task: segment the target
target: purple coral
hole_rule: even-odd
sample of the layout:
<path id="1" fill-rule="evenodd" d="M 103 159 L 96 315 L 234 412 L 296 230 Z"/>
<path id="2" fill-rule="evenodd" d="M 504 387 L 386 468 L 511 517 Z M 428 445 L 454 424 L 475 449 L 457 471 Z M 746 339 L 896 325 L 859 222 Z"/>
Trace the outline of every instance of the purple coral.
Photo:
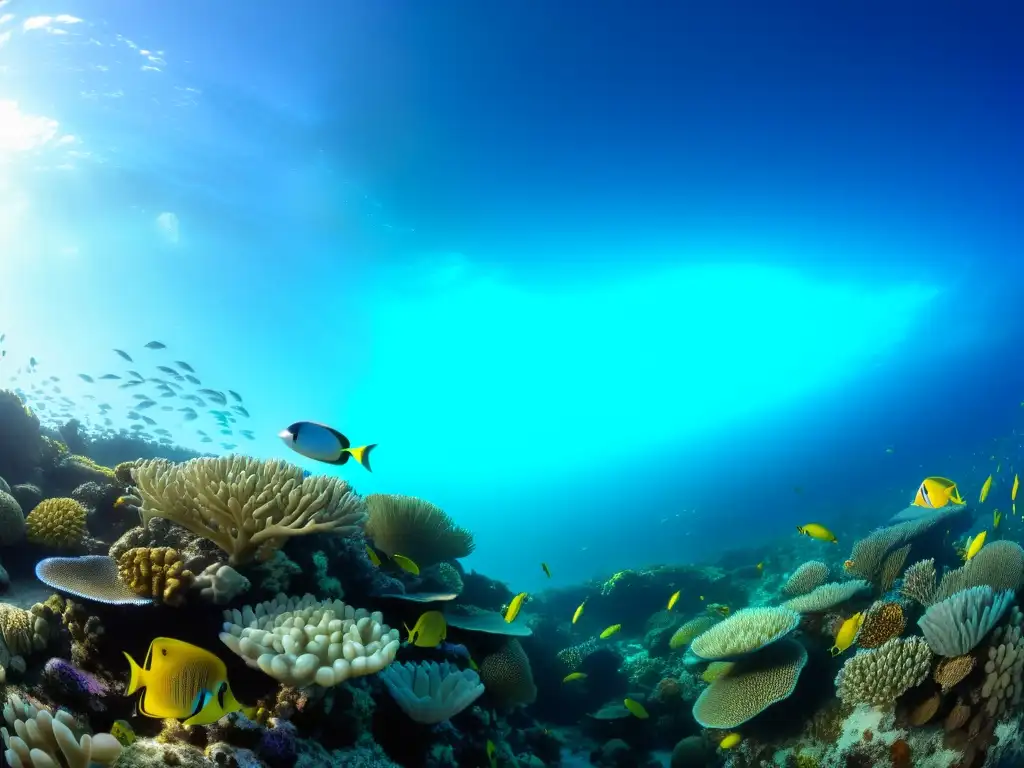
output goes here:
<path id="1" fill-rule="evenodd" d="M 54 657 L 46 663 L 43 674 L 43 682 L 54 694 L 58 699 L 78 704 L 86 704 L 95 711 L 103 711 L 106 707 L 100 699 L 109 693 L 110 687 L 96 676 L 80 669 L 67 660 Z"/>

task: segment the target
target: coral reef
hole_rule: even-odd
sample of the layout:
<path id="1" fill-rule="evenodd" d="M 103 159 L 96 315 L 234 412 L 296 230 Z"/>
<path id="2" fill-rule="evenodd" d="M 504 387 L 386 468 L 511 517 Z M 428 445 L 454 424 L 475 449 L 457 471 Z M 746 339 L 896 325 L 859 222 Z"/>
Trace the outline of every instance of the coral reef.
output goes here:
<path id="1" fill-rule="evenodd" d="M 40 502 L 29 514 L 25 520 L 27 537 L 30 542 L 50 547 L 64 549 L 74 549 L 80 547 L 86 534 L 86 524 L 87 510 L 79 502 L 69 498 L 51 498 Z"/>
<path id="2" fill-rule="evenodd" d="M 185 602 L 185 596 L 195 578 L 193 574 L 185 568 L 179 553 L 171 547 L 140 547 L 128 550 L 121 555 L 117 562 L 118 575 L 121 581 L 137 594 L 168 605 L 179 606 Z"/>
<path id="3" fill-rule="evenodd" d="M 445 561 L 468 556 L 474 549 L 473 536 L 469 531 L 456 525 L 444 511 L 430 503 L 413 497 L 387 494 L 372 494 L 366 498 L 368 513 L 365 530 L 375 547 L 389 556 L 400 554 L 410 558 L 422 568 Z"/>

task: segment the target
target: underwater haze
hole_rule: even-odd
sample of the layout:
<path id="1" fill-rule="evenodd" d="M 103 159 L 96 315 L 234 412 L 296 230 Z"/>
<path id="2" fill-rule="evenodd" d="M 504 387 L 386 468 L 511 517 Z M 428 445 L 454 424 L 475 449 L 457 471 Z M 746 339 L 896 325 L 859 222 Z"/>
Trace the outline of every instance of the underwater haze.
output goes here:
<path id="1" fill-rule="evenodd" d="M 524 590 L 653 563 L 706 561 L 729 549 L 762 546 L 812 519 L 830 526 L 844 543 L 904 507 L 925 475 L 954 476 L 969 496 L 989 473 L 988 456 L 1018 457 L 1024 383 L 1022 312 L 1024 145 L 1019 3 L 693 3 L 350 2 L 4 0 L 0 5 L 0 331 L 6 334 L 0 382 L 58 376 L 76 417 L 96 430 L 130 429 L 131 391 L 98 377 L 132 368 L 113 348 L 149 368 L 186 360 L 205 385 L 242 394 L 253 438 L 220 435 L 172 412 L 159 420 L 174 442 L 194 450 L 285 458 L 315 472 L 342 473 L 360 493 L 402 493 L 431 500 L 476 534 L 477 550 L 467 563 Z M 286 425 L 306 419 L 330 424 L 358 445 L 377 442 L 371 474 L 354 461 L 337 468 L 303 459 L 276 437 Z"/>

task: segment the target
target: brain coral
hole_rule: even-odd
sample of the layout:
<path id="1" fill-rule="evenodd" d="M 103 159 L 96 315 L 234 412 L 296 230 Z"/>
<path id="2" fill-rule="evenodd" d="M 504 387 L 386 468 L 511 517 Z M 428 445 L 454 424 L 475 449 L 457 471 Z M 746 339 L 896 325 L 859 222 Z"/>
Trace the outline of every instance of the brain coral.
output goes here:
<path id="1" fill-rule="evenodd" d="M 870 583 L 864 580 L 857 579 L 849 581 L 823 584 L 807 594 L 796 597 L 782 604 L 787 608 L 798 613 L 823 613 L 842 603 L 846 602 L 859 593 L 870 588 Z"/>
<path id="2" fill-rule="evenodd" d="M 501 649 L 485 657 L 480 665 L 479 674 L 487 692 L 500 706 L 509 708 L 517 705 L 533 703 L 536 699 L 537 691 L 529 659 L 518 640 L 510 638 Z"/>
<path id="3" fill-rule="evenodd" d="M 757 651 L 787 635 L 798 626 L 801 617 L 796 612 L 784 607 L 761 607 L 742 609 L 694 638 L 690 646 L 691 652 L 704 660 L 729 660 Z"/>
<path id="4" fill-rule="evenodd" d="M 812 560 L 802 564 L 792 573 L 783 588 L 783 592 L 790 596 L 803 595 L 824 584 L 829 574 L 829 567 L 821 561 Z"/>
<path id="5" fill-rule="evenodd" d="M 866 704 L 880 706 L 890 704 L 909 689 L 921 683 L 927 677 L 931 664 L 932 654 L 926 641 L 919 637 L 892 639 L 876 649 L 860 651 L 846 661 L 835 680 L 838 695 L 847 705 Z"/>
<path id="6" fill-rule="evenodd" d="M 693 717 L 702 727 L 721 729 L 735 728 L 756 716 L 773 704 L 790 697 L 807 660 L 807 653 L 799 643 L 791 640 L 782 640 L 740 660 L 725 675 L 718 677 L 701 693 L 693 707 Z"/>
<path id="7" fill-rule="evenodd" d="M 77 501 L 67 498 L 45 499 L 37 505 L 25 520 L 28 540 L 33 543 L 62 548 L 73 548 L 79 546 L 86 534 L 86 524 L 87 510 Z"/>
<path id="8" fill-rule="evenodd" d="M 26 527 L 24 515 L 20 506 L 13 496 L 6 492 L 0 490 L 0 546 L 8 546 L 19 543 L 25 536 Z"/>
<path id="9" fill-rule="evenodd" d="M 964 590 L 929 607 L 918 623 L 931 649 L 937 654 L 948 657 L 960 656 L 973 650 L 995 626 L 1013 603 L 1014 593 L 1008 589 L 998 593 L 989 586 L 979 586 Z"/>

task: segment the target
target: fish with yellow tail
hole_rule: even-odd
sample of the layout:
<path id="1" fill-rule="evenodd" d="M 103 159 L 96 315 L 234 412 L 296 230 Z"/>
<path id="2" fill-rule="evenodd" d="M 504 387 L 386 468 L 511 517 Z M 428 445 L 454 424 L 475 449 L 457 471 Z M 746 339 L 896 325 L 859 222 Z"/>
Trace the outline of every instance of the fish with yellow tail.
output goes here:
<path id="1" fill-rule="evenodd" d="M 186 642 L 171 638 L 157 637 L 151 643 L 141 668 L 128 653 L 123 653 L 129 663 L 130 675 L 126 696 L 142 690 L 138 705 L 139 713 L 152 718 L 181 720 L 185 726 L 213 724 L 229 713 L 241 711 L 253 720 L 258 708 L 244 706 L 235 699 L 227 680 L 227 670 L 223 661 L 211 652 Z"/>
<path id="2" fill-rule="evenodd" d="M 507 624 L 513 622 L 517 617 L 528 595 L 524 592 L 518 594 L 514 597 L 509 605 L 504 618 Z"/>
<path id="3" fill-rule="evenodd" d="M 337 430 L 324 424 L 308 421 L 293 423 L 277 435 L 289 448 L 303 456 L 328 464 L 343 465 L 351 458 L 356 459 L 366 470 L 371 471 L 370 454 L 377 444 L 371 444 L 354 447 L 346 436 Z"/>
<path id="4" fill-rule="evenodd" d="M 838 540 L 830 530 L 824 526 L 817 523 L 809 523 L 801 526 L 796 526 L 797 531 L 801 534 L 817 540 L 831 543 L 838 544 Z"/>
<path id="5" fill-rule="evenodd" d="M 580 604 L 574 613 L 572 620 L 572 624 L 576 624 L 583 613 L 585 605 L 585 601 Z"/>
<path id="6" fill-rule="evenodd" d="M 990 474 L 985 481 L 982 486 L 979 496 L 979 503 L 984 503 L 990 491 L 992 485 L 993 479 L 993 475 Z"/>
<path id="7" fill-rule="evenodd" d="M 863 623 L 864 618 L 863 613 L 859 612 L 844 621 L 840 627 L 836 635 L 834 644 L 830 650 L 831 656 L 837 656 L 846 651 L 853 643 Z"/>
<path id="8" fill-rule="evenodd" d="M 439 611 L 427 611 L 421 615 L 411 630 L 405 625 L 408 636 L 408 642 L 415 646 L 425 648 L 435 648 L 446 639 L 447 626 L 444 614 Z"/>
<path id="9" fill-rule="evenodd" d="M 974 537 L 969 539 L 964 549 L 963 558 L 965 562 L 969 561 L 975 557 L 984 545 L 987 537 L 987 531 L 982 531 Z"/>
<path id="10" fill-rule="evenodd" d="M 621 630 L 621 624 L 616 624 L 608 627 L 600 633 L 600 639 L 607 639 L 611 637 L 617 633 Z"/>
<path id="11" fill-rule="evenodd" d="M 733 748 L 740 744 L 743 738 L 737 732 L 730 732 L 718 744 L 719 749 L 726 750 Z"/>
<path id="12" fill-rule="evenodd" d="M 949 504 L 961 505 L 965 503 L 954 481 L 943 477 L 934 476 L 923 479 L 916 493 L 911 505 L 936 509 L 944 507 Z"/>
<path id="13" fill-rule="evenodd" d="M 624 706 L 631 714 L 639 719 L 647 719 L 649 716 L 648 712 L 642 704 L 630 698 L 625 698 L 623 702 Z"/>
<path id="14" fill-rule="evenodd" d="M 1014 503 L 1019 489 L 1019 474 L 1015 474 L 1011 492 L 1011 501 Z"/>
<path id="15" fill-rule="evenodd" d="M 671 611 L 677 602 L 681 594 L 681 590 L 678 590 L 671 595 L 668 602 L 667 606 L 667 610 Z"/>

